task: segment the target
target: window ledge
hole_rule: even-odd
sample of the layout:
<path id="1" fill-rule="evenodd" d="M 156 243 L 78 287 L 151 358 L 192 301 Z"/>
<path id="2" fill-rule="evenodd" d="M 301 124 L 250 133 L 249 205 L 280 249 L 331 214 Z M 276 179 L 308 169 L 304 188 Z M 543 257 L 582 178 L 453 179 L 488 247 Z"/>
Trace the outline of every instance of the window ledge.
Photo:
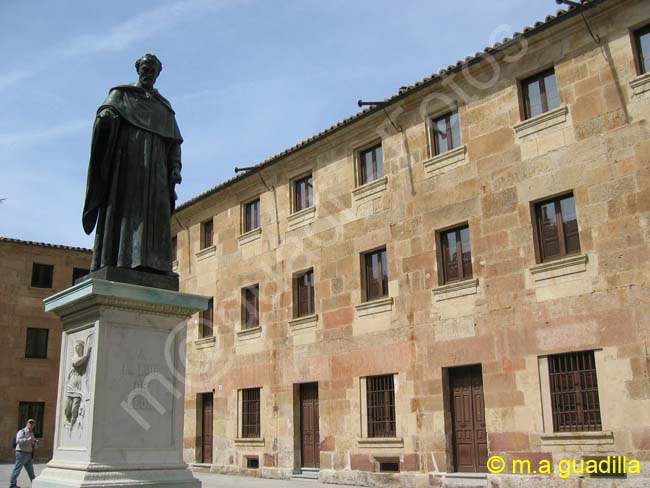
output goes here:
<path id="1" fill-rule="evenodd" d="M 315 219 L 316 207 L 312 206 L 294 213 L 288 216 L 288 230 L 292 230 L 312 223 Z"/>
<path id="2" fill-rule="evenodd" d="M 644 93 L 650 91 L 650 73 L 645 73 L 630 81 L 630 85 L 633 91 L 633 96 L 639 96 Z"/>
<path id="3" fill-rule="evenodd" d="M 523 138 L 529 136 L 546 129 L 566 122 L 567 118 L 568 110 L 567 106 L 562 106 L 558 108 L 544 113 L 529 119 L 525 120 L 514 126 L 515 133 L 519 138 Z"/>
<path id="4" fill-rule="evenodd" d="M 549 446 L 556 445 L 560 446 L 573 445 L 614 445 L 614 439 L 613 432 L 609 431 L 594 431 L 592 432 L 564 432 L 544 433 L 540 435 L 541 442 L 543 446 Z"/>
<path id="5" fill-rule="evenodd" d="M 242 234 L 238 238 L 240 246 L 248 243 L 252 242 L 261 238 L 262 232 L 261 226 L 257 228 Z"/>
<path id="6" fill-rule="evenodd" d="M 214 336 L 209 336 L 211 337 L 207 337 L 196 340 L 194 342 L 196 349 L 205 349 L 210 348 L 215 346 L 216 342 L 216 337 Z"/>
<path id="7" fill-rule="evenodd" d="M 216 254 L 216 245 L 212 245 L 212 246 L 206 248 L 199 251 L 195 254 L 197 261 L 202 261 L 200 260 L 206 259 Z"/>
<path id="8" fill-rule="evenodd" d="M 392 310 L 393 304 L 393 297 L 386 297 L 383 298 L 367 302 L 356 305 L 355 308 L 359 317 L 369 316 L 374 314 L 387 312 Z"/>
<path id="9" fill-rule="evenodd" d="M 358 203 L 366 201 L 371 199 L 380 197 L 382 193 L 387 191 L 388 177 L 384 176 L 363 185 L 353 190 L 352 192 L 354 201 Z"/>
<path id="10" fill-rule="evenodd" d="M 241 329 L 237 331 L 237 336 L 240 341 L 247 340 L 252 340 L 261 337 L 262 329 L 261 325 L 253 328 L 245 329 Z"/>
<path id="11" fill-rule="evenodd" d="M 235 438 L 234 441 L 235 445 L 240 446 L 249 446 L 253 447 L 256 446 L 263 447 L 265 444 L 265 439 L 263 438 Z"/>
<path id="12" fill-rule="evenodd" d="M 429 159 L 424 161 L 425 177 L 430 178 L 456 168 L 467 162 L 466 154 L 468 149 L 463 145 L 459 147 L 435 156 Z"/>
<path id="13" fill-rule="evenodd" d="M 309 328 L 316 327 L 318 323 L 318 314 L 311 315 L 305 316 L 290 320 L 288 323 L 291 330 L 295 331 Z"/>
<path id="14" fill-rule="evenodd" d="M 374 448 L 404 448 L 404 442 L 402 437 L 378 437 L 376 438 L 357 438 L 357 443 L 359 447 Z"/>
<path id="15" fill-rule="evenodd" d="M 578 273 L 585 272 L 588 259 L 588 257 L 585 253 L 580 255 L 572 256 L 539 264 L 531 268 L 530 269 L 534 281 L 537 282 Z"/>
<path id="16" fill-rule="evenodd" d="M 478 278 L 466 280 L 455 282 L 437 287 L 432 290 L 435 301 L 442 301 L 455 298 L 477 294 L 478 284 Z"/>

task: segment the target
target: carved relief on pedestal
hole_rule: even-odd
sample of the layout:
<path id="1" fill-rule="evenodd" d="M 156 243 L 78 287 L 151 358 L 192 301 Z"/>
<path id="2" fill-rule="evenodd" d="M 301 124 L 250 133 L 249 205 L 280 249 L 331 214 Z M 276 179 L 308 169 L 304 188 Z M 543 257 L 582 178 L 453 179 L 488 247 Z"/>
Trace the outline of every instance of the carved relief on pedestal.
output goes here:
<path id="1" fill-rule="evenodd" d="M 91 400 L 92 363 L 91 359 L 93 348 L 94 333 L 90 330 L 68 335 L 68 340 L 66 364 L 63 389 L 63 426 L 62 433 L 64 438 L 79 440 L 83 439 L 83 434 Z"/>

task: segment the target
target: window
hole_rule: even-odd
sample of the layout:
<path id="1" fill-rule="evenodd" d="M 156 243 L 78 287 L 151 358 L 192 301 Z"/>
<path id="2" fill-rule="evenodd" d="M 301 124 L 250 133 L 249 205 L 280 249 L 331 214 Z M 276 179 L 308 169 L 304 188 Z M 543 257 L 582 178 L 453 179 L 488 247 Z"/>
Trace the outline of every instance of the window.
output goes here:
<path id="1" fill-rule="evenodd" d="M 362 185 L 371 182 L 384 176 L 383 157 L 382 146 L 380 144 L 369 149 L 359 152 L 359 184 Z"/>
<path id="2" fill-rule="evenodd" d="M 580 252 L 580 243 L 574 199 L 572 194 L 537 203 L 535 207 L 537 240 L 538 251 L 541 262 L 555 259 Z"/>
<path id="3" fill-rule="evenodd" d="M 213 246 L 213 220 L 211 219 L 206 221 L 201 224 L 201 249 L 205 249 Z"/>
<path id="4" fill-rule="evenodd" d="M 457 147 L 460 145 L 460 134 L 459 119 L 457 111 L 454 111 L 431 121 L 432 135 L 432 143 L 434 155 L 438 155 L 448 151 Z"/>
<path id="5" fill-rule="evenodd" d="M 72 285 L 74 285 L 78 279 L 79 279 L 89 274 L 90 270 L 83 268 L 75 268 L 77 267 L 73 268 Z"/>
<path id="6" fill-rule="evenodd" d="M 54 266 L 46 264 L 33 263 L 32 272 L 31 286 L 41 288 L 52 288 L 53 280 L 53 274 Z"/>
<path id="7" fill-rule="evenodd" d="M 372 376 L 366 378 L 368 421 L 368 437 L 396 437 L 396 427 L 394 385 L 394 375 L 383 375 L 381 376 Z"/>
<path id="8" fill-rule="evenodd" d="M 47 358 L 47 351 L 49 330 L 45 328 L 27 328 L 25 358 L 32 358 L 43 359 Z"/>
<path id="9" fill-rule="evenodd" d="M 446 231 L 440 233 L 440 239 L 442 278 L 442 284 L 454 282 L 472 278 L 472 271 L 471 254 L 469 234 L 469 227 L 465 225 Z"/>
<path id="10" fill-rule="evenodd" d="M 44 402 L 19 402 L 18 429 L 24 428 L 28 419 L 33 418 L 36 422 L 34 429 L 34 435 L 38 438 L 42 438 L 43 434 L 44 406 Z"/>
<path id="11" fill-rule="evenodd" d="M 386 249 L 382 249 L 376 251 L 367 253 L 363 255 L 363 280 L 365 280 L 365 294 L 366 302 L 388 296 L 387 261 Z"/>
<path id="12" fill-rule="evenodd" d="M 312 175 L 294 181 L 294 213 L 313 206 L 313 184 Z"/>
<path id="13" fill-rule="evenodd" d="M 250 287 L 244 288 L 242 290 L 242 329 L 251 329 L 259 326 L 259 285 L 255 285 Z"/>
<path id="14" fill-rule="evenodd" d="M 524 102 L 524 118 L 528 119 L 559 107 L 560 102 L 554 69 L 552 68 L 548 70 L 522 81 L 522 87 Z"/>
<path id="15" fill-rule="evenodd" d="M 634 39 L 635 57 L 637 66 L 637 70 L 639 75 L 647 73 L 650 71 L 650 24 L 634 32 Z"/>
<path id="16" fill-rule="evenodd" d="M 312 315 L 315 313 L 314 300 L 314 275 L 313 269 L 294 275 L 294 318 Z"/>
<path id="17" fill-rule="evenodd" d="M 171 257 L 172 261 L 177 261 L 178 259 L 178 245 L 177 236 L 173 236 L 171 242 Z"/>
<path id="18" fill-rule="evenodd" d="M 549 376 L 554 432 L 602 431 L 600 412 L 598 389 L 594 354 L 593 350 L 574 353 L 553 355 L 548 357 Z"/>
<path id="19" fill-rule="evenodd" d="M 208 304 L 208 308 L 204 311 L 200 312 L 199 319 L 199 327 L 200 337 L 204 338 L 213 336 L 213 299 L 211 298 Z"/>
<path id="20" fill-rule="evenodd" d="M 244 204 L 244 233 L 254 230 L 260 227 L 260 200 L 259 198 L 255 200 Z"/>
<path id="21" fill-rule="evenodd" d="M 242 423 L 241 422 L 242 432 L 242 438 L 260 438 L 260 388 L 250 388 L 241 390 Z"/>

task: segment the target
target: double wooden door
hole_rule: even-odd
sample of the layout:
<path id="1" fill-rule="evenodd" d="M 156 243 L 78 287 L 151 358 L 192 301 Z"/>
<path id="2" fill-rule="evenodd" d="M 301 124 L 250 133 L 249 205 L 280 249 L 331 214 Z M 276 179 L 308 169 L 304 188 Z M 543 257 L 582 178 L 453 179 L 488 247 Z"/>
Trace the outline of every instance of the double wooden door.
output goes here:
<path id="1" fill-rule="evenodd" d="M 486 464 L 488 456 L 483 387 L 481 365 L 450 368 L 449 374 L 451 401 L 455 469 L 459 472 L 487 472 Z"/>
<path id="2" fill-rule="evenodd" d="M 204 393 L 202 396 L 202 423 L 201 446 L 201 463 L 212 463 L 213 459 L 213 393 Z"/>
<path id="3" fill-rule="evenodd" d="M 301 449 L 302 467 L 309 468 L 319 468 L 320 455 L 319 446 L 320 441 L 319 436 L 319 417 L 318 394 L 318 383 L 300 384 L 300 411 L 301 417 L 300 421 L 301 435 Z"/>

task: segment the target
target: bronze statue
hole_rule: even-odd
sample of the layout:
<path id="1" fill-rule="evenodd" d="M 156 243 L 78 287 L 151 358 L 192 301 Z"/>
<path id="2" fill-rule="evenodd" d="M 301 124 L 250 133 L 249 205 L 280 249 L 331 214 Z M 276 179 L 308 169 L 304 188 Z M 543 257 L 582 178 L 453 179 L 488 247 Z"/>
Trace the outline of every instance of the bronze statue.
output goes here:
<path id="1" fill-rule="evenodd" d="M 140 80 L 136 83 L 112 87 L 105 101 L 98 109 L 93 129 L 86 195 L 83 213 L 83 228 L 88 235 L 97 227 L 90 273 L 105 268 L 133 270 L 172 276 L 171 236 L 170 219 L 176 200 L 175 185 L 181 183 L 181 147 L 182 139 L 171 104 L 153 87 L 163 65 L 154 54 L 146 54 L 134 63 Z"/>

